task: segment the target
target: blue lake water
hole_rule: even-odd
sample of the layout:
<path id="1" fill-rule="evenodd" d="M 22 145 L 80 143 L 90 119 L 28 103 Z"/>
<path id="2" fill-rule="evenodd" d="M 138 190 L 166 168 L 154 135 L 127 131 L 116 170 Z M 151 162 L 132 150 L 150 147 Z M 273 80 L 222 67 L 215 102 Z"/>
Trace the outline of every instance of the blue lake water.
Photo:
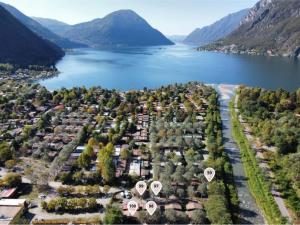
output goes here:
<path id="1" fill-rule="evenodd" d="M 162 85 L 192 81 L 200 81 L 205 83 L 244 84 L 250 86 L 257 86 L 271 89 L 282 88 L 288 90 L 294 90 L 300 87 L 300 61 L 293 60 L 279 57 L 271 57 L 238 55 L 208 52 L 199 52 L 194 50 L 193 47 L 184 45 L 169 46 L 115 49 L 107 50 L 81 49 L 76 49 L 72 52 L 67 54 L 56 66 L 61 73 L 56 77 L 40 81 L 40 83 L 51 90 L 63 87 L 70 88 L 76 86 L 100 86 L 106 88 L 114 88 L 120 90 L 141 89 L 145 87 L 152 88 L 158 87 Z"/>

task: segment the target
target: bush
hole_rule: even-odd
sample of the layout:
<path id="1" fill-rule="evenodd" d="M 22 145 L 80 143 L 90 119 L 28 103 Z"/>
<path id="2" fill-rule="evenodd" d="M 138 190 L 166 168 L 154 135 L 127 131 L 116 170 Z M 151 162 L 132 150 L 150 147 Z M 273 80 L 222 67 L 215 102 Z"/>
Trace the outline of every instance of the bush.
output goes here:
<path id="1" fill-rule="evenodd" d="M 104 223 L 107 224 L 122 224 L 123 220 L 123 214 L 121 210 L 118 206 L 114 205 L 111 205 L 107 206 L 105 215 L 104 219 Z"/>
<path id="2" fill-rule="evenodd" d="M 9 173 L 7 174 L 6 174 L 4 178 L 3 177 L 1 184 L 2 182 L 2 185 L 9 188 L 18 187 L 21 185 L 22 181 L 21 175 L 14 173 Z"/>
<path id="3" fill-rule="evenodd" d="M 65 213 L 66 212 L 71 213 L 94 212 L 98 210 L 100 206 L 99 204 L 98 206 L 96 199 L 94 198 L 69 198 L 71 199 L 63 198 L 54 198 L 56 199 L 52 199 L 48 202 L 45 202 L 45 201 L 41 203 L 42 208 L 49 212 Z"/>
<path id="4" fill-rule="evenodd" d="M 101 193 L 100 189 L 98 185 L 90 186 L 92 185 L 89 185 L 85 186 L 75 186 L 77 187 L 69 186 L 60 186 L 57 190 L 58 193 L 62 196 L 78 196 L 76 197 L 83 196 L 91 196 L 91 195 L 95 197 L 100 195 Z"/>

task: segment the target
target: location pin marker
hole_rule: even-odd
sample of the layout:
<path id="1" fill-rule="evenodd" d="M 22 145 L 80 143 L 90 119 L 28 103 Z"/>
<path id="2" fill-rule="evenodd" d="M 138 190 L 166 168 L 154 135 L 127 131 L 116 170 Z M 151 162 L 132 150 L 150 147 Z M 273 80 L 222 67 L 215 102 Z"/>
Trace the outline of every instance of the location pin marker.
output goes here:
<path id="1" fill-rule="evenodd" d="M 153 201 L 150 201 L 146 203 L 146 209 L 151 216 L 154 214 L 157 208 L 157 204 Z"/>
<path id="2" fill-rule="evenodd" d="M 204 175 L 208 181 L 209 182 L 211 182 L 213 179 L 215 175 L 215 170 L 214 169 L 209 167 L 210 168 L 206 168 L 204 171 Z"/>
<path id="3" fill-rule="evenodd" d="M 151 184 L 151 189 L 155 195 L 158 195 L 162 188 L 162 186 L 161 182 L 157 181 L 153 181 Z"/>
<path id="4" fill-rule="evenodd" d="M 137 182 L 135 187 L 137 191 L 140 195 L 143 195 L 147 188 L 147 185 L 145 181 L 140 181 L 138 182 Z"/>
<path id="5" fill-rule="evenodd" d="M 136 204 L 136 202 L 132 200 L 127 203 L 127 208 L 130 214 L 131 215 L 133 216 L 136 212 L 138 209 L 139 207 L 137 202 Z"/>

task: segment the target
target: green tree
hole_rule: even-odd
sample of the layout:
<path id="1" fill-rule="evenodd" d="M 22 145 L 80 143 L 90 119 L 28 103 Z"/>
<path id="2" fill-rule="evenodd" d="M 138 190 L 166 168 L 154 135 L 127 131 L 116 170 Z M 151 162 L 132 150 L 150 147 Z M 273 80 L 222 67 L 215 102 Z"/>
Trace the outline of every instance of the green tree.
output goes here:
<path id="1" fill-rule="evenodd" d="M 13 155 L 13 154 L 10 148 L 8 143 L 6 142 L 1 142 L 0 145 L 0 164 L 2 165 L 8 160 L 12 159 Z"/>
<path id="2" fill-rule="evenodd" d="M 138 214 L 138 218 L 140 222 L 144 224 L 144 223 L 149 224 L 162 224 L 163 222 L 163 217 L 159 209 L 158 208 L 152 216 L 148 216 L 150 215 L 145 211 L 139 211 Z"/>
<path id="3" fill-rule="evenodd" d="M 173 209 L 167 209 L 164 214 L 165 216 L 165 218 L 168 224 L 175 224 L 179 223 L 177 221 L 177 214 L 175 210 Z"/>
<path id="4" fill-rule="evenodd" d="M 2 181 L 3 185 L 10 188 L 15 187 L 19 187 L 21 185 L 22 181 L 21 175 L 14 173 L 9 173 L 5 175 Z"/>
<path id="5" fill-rule="evenodd" d="M 121 209 L 116 205 L 108 205 L 106 208 L 104 219 L 104 224 L 122 224 L 123 222 L 123 215 Z"/>
<path id="6" fill-rule="evenodd" d="M 206 215 L 204 211 L 199 209 L 195 210 L 194 210 L 191 217 L 191 223 L 194 224 L 207 224 L 206 217 Z"/>
<path id="7" fill-rule="evenodd" d="M 226 200 L 223 192 L 223 195 L 213 195 L 209 196 L 209 197 L 205 204 L 206 214 L 207 212 L 207 217 L 212 224 L 232 224 L 231 216 L 229 212 L 228 211 L 226 204 Z"/>
<path id="8" fill-rule="evenodd" d="M 8 169 L 12 169 L 16 164 L 16 161 L 12 159 L 11 160 L 7 160 L 5 163 L 5 167 Z"/>
<path id="9" fill-rule="evenodd" d="M 99 163 L 98 164 L 98 168 L 103 179 L 106 183 L 109 183 L 114 179 L 115 175 L 115 168 L 113 160 L 113 151 L 114 147 L 110 142 L 107 146 L 99 151 L 98 156 Z"/>

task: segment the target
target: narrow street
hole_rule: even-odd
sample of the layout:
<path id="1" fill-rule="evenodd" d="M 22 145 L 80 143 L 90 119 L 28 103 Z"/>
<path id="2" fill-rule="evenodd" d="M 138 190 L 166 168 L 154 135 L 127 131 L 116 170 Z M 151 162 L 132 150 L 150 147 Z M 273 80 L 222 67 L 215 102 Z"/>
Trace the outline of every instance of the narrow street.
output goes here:
<path id="1" fill-rule="evenodd" d="M 238 193 L 240 204 L 240 216 L 242 221 L 239 222 L 242 224 L 265 224 L 264 219 L 255 201 L 248 188 L 247 182 L 247 178 L 244 171 L 243 164 L 241 159 L 240 152 L 236 144 L 233 139 L 231 129 L 231 121 L 230 114 L 228 106 L 231 98 L 234 94 L 234 92 L 237 86 L 229 85 L 218 85 L 214 86 L 220 95 L 220 101 L 221 107 L 220 107 L 223 126 L 224 147 L 229 156 L 233 169 L 234 178 Z"/>

